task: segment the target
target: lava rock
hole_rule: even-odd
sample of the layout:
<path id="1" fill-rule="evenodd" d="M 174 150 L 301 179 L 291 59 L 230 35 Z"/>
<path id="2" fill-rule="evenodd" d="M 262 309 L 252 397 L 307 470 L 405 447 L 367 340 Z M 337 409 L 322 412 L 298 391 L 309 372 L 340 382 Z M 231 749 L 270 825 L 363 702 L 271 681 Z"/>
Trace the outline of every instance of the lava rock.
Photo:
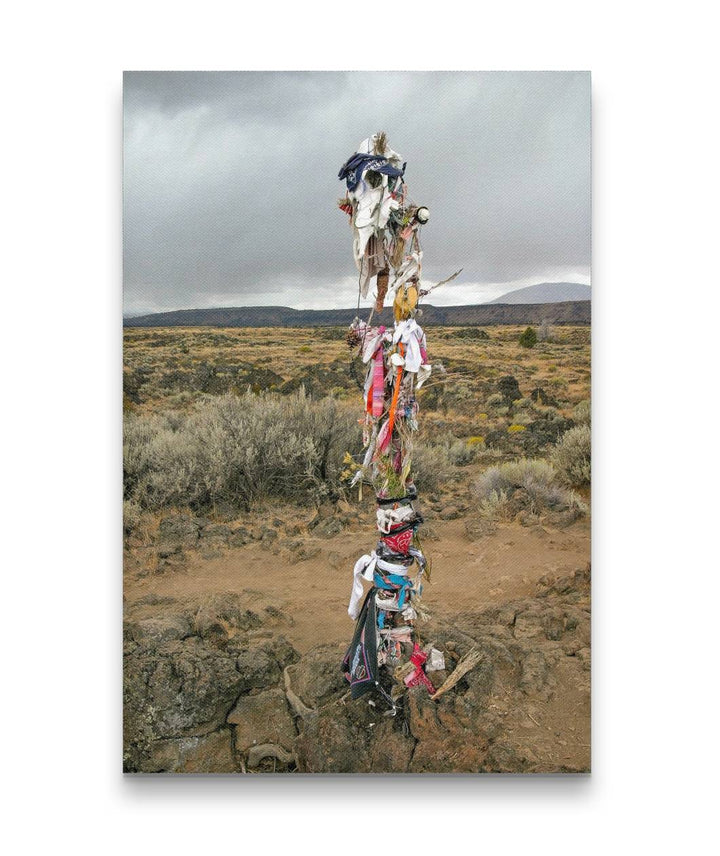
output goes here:
<path id="1" fill-rule="evenodd" d="M 183 615 L 173 615 L 163 618 L 150 618 L 127 624 L 125 631 L 126 637 L 138 643 L 145 648 L 155 648 L 167 642 L 183 639 L 191 634 L 190 622 Z"/>
<path id="2" fill-rule="evenodd" d="M 279 688 L 273 688 L 254 695 L 242 695 L 226 720 L 235 730 L 235 746 L 237 751 L 245 752 L 253 745 L 267 743 L 277 744 L 290 751 L 294 744 L 296 733 L 292 717 L 289 711 L 284 691 Z"/>
<path id="3" fill-rule="evenodd" d="M 182 548 L 196 548 L 200 535 L 200 524 L 198 520 L 186 514 L 175 514 L 161 519 L 158 530 L 157 547 L 159 555 L 166 556 L 178 551 Z"/>
<path id="4" fill-rule="evenodd" d="M 319 645 L 307 652 L 300 660 L 288 670 L 293 690 L 307 706 L 313 708 L 346 691 L 349 686 L 341 671 L 341 664 L 344 651 L 333 645 Z"/>
<path id="5" fill-rule="evenodd" d="M 231 773 L 239 771 L 232 748 L 232 737 L 230 728 L 223 728 L 207 735 L 159 741 L 153 747 L 152 754 L 144 766 L 144 772 L 192 773 L 206 774 L 211 773 Z"/>
<path id="6" fill-rule="evenodd" d="M 505 406 L 511 406 L 514 401 L 522 398 L 522 394 L 519 388 L 518 382 L 514 376 L 510 375 L 506 375 L 497 380 L 496 387 L 496 391 L 503 396 Z"/>

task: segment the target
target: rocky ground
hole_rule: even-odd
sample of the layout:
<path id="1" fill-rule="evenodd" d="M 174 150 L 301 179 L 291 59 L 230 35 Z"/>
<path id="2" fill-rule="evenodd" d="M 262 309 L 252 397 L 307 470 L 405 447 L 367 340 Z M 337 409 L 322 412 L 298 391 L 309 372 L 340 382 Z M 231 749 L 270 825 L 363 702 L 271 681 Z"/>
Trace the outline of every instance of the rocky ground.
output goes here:
<path id="1" fill-rule="evenodd" d="M 437 687 L 472 647 L 481 654 L 478 664 L 438 701 L 431 701 L 424 687 L 408 690 L 397 717 L 384 717 L 382 701 L 371 707 L 367 697 L 352 702 L 339 666 L 346 645 L 333 642 L 318 644 L 301 653 L 289 640 L 294 619 L 255 590 L 216 593 L 203 598 L 150 594 L 126 603 L 124 691 L 125 735 L 124 769 L 128 772 L 222 773 L 357 772 L 588 772 L 590 767 L 590 570 L 579 570 L 563 577 L 546 576 L 536 584 L 534 594 L 477 611 L 438 615 L 422 626 L 423 640 L 444 651 L 447 671 L 429 674 Z"/>
<path id="2" fill-rule="evenodd" d="M 355 418 L 358 391 L 342 330 L 176 328 L 125 331 L 125 408 L 135 429 L 128 447 L 125 523 L 125 769 L 140 772 L 482 771 L 533 772 L 589 770 L 589 516 L 573 505 L 546 512 L 518 488 L 502 513 L 489 520 L 471 486 L 488 467 L 521 457 L 548 458 L 560 436 L 584 416 L 578 410 L 589 399 L 590 328 L 551 330 L 532 350 L 519 346 L 520 328 L 432 328 L 432 360 L 436 370 L 420 397 L 423 432 L 417 441 L 428 453 L 424 484 L 419 476 L 422 547 L 435 564 L 422 601 L 431 614 L 421 630 L 424 640 L 445 652 L 448 670 L 474 646 L 483 655 L 476 667 L 439 701 L 431 703 L 423 687 L 408 692 L 401 713 L 390 720 L 364 700 L 351 703 L 339 665 L 354 630 L 347 611 L 354 561 L 375 545 L 375 508 L 369 490 L 363 501 L 343 489 L 339 501 L 306 508 L 278 491 L 261 493 L 244 505 L 220 491 L 193 501 L 179 497 L 169 474 L 156 493 L 136 492 L 146 473 L 137 460 L 158 468 L 170 453 L 173 477 L 183 456 L 192 475 L 194 460 L 185 446 L 184 421 L 223 392 L 291 393 L 300 386 L 317 399 L 330 395 Z M 314 498 L 337 495 L 338 483 L 330 479 L 331 490 Z M 436 686 L 444 675 L 432 673 Z"/>

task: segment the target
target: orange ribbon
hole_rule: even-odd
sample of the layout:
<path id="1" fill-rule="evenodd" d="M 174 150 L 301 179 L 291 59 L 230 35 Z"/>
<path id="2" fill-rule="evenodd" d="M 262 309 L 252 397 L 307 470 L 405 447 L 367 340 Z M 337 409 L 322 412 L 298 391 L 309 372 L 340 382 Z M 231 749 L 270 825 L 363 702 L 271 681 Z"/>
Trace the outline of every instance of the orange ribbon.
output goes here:
<path id="1" fill-rule="evenodd" d="M 391 439 L 392 432 L 394 425 L 396 408 L 399 395 L 401 381 L 403 370 L 403 365 L 397 367 L 398 368 L 394 390 L 389 413 L 388 424 L 388 439 Z M 398 350 L 401 356 L 404 356 L 404 349 L 401 342 L 398 346 Z"/>

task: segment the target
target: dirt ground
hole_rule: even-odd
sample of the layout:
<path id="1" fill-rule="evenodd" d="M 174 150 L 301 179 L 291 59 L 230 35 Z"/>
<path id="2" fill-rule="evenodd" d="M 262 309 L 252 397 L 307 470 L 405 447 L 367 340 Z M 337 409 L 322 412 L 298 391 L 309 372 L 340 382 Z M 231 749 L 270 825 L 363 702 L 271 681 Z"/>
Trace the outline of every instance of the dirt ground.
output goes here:
<path id="1" fill-rule="evenodd" d="M 274 553 L 259 542 L 227 549 L 210 558 L 189 551 L 184 569 L 145 575 L 133 573 L 130 560 L 124 586 L 127 607 L 151 595 L 185 601 L 203 600 L 208 595 L 252 590 L 258 606 L 270 603 L 281 609 L 292 622 L 283 632 L 301 654 L 320 643 L 349 643 L 354 624 L 347 614 L 354 561 L 373 548 L 372 533 L 360 526 L 330 538 L 307 538 L 308 544 L 316 544 L 321 550 L 315 558 L 295 563 L 281 551 Z M 443 522 L 437 539 L 423 545 L 433 564 L 431 582 L 426 584 L 422 604 L 435 617 L 479 610 L 486 606 L 534 595 L 537 581 L 545 575 L 564 576 L 587 566 L 590 554 L 590 524 L 581 520 L 565 530 L 548 530 L 540 526 L 524 527 L 515 523 L 499 525 L 496 532 L 471 542 L 465 531 L 465 519 Z M 136 561 L 141 561 L 140 552 L 135 554 Z"/>

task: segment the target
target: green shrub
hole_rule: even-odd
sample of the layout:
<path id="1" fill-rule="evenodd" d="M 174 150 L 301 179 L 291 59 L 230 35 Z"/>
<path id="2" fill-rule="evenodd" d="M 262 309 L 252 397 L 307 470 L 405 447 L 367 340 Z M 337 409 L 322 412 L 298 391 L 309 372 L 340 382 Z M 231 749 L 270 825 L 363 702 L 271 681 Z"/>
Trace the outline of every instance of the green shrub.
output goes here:
<path id="1" fill-rule="evenodd" d="M 579 425 L 565 432 L 557 443 L 551 457 L 553 463 L 563 481 L 573 486 L 581 486 L 589 484 L 591 479 L 591 428 L 587 425 Z"/>
<path id="2" fill-rule="evenodd" d="M 489 334 L 485 330 L 475 327 L 469 327 L 447 332 L 443 338 L 457 338 L 481 340 L 489 340 L 490 338 Z"/>
<path id="3" fill-rule="evenodd" d="M 536 331 L 533 327 L 528 326 L 524 332 L 521 335 L 519 339 L 519 343 L 522 347 L 529 348 L 533 348 L 537 343 L 538 339 Z"/>
<path id="4" fill-rule="evenodd" d="M 544 512 L 573 511 L 583 515 L 587 509 L 577 495 L 559 483 L 558 474 L 552 465 L 542 460 L 525 458 L 491 467 L 480 476 L 474 489 L 480 503 L 480 512 L 482 516 L 494 519 L 507 519 L 524 510 L 538 515 Z"/>

